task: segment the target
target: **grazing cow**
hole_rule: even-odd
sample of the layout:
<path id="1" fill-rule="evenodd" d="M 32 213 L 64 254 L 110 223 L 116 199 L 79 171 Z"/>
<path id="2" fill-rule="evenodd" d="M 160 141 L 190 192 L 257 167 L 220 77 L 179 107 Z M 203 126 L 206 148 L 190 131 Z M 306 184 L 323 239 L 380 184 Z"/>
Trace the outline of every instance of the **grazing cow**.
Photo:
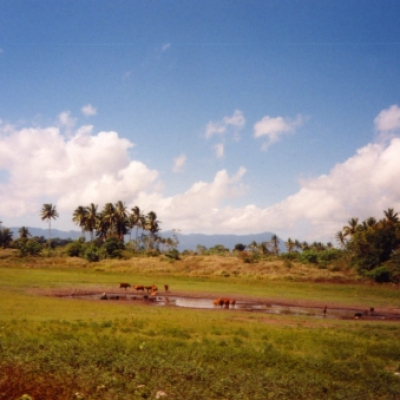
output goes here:
<path id="1" fill-rule="evenodd" d="M 356 319 L 361 318 L 363 314 L 360 312 L 358 312 L 354 314 L 354 316 Z"/>
<path id="2" fill-rule="evenodd" d="M 131 287 L 132 286 L 128 283 L 120 283 L 120 286 L 118 287 L 123 288 L 126 290 L 126 289 Z"/>
<path id="3" fill-rule="evenodd" d="M 151 289 L 154 293 L 154 291 L 157 292 L 158 290 L 157 286 L 156 285 L 152 285 Z"/>
<path id="4" fill-rule="evenodd" d="M 224 303 L 223 300 L 224 299 L 218 298 L 220 299 L 215 299 L 213 302 L 214 306 L 218 306 L 222 307 Z"/>
<path id="5" fill-rule="evenodd" d="M 230 303 L 230 299 L 228 298 L 224 298 L 220 300 L 222 300 L 222 303 L 225 308 L 229 308 Z"/>
<path id="6" fill-rule="evenodd" d="M 144 287 L 148 294 L 150 291 L 151 291 L 153 286 L 146 286 Z"/>
<path id="7" fill-rule="evenodd" d="M 234 307 L 235 307 L 236 301 L 235 299 L 230 299 L 230 305 Z"/>
<path id="8" fill-rule="evenodd" d="M 327 306 L 325 306 L 323 310 L 323 312 L 326 316 L 327 312 Z"/>
<path id="9" fill-rule="evenodd" d="M 165 292 L 168 292 L 169 290 L 169 286 L 168 285 L 164 285 Z"/>
<path id="10" fill-rule="evenodd" d="M 375 310 L 374 311 L 374 307 L 371 307 L 369 311 L 371 314 L 374 314 Z"/>
<path id="11" fill-rule="evenodd" d="M 144 288 L 145 289 L 143 285 L 135 285 L 134 288 L 137 292 L 140 291 L 144 292 Z"/>

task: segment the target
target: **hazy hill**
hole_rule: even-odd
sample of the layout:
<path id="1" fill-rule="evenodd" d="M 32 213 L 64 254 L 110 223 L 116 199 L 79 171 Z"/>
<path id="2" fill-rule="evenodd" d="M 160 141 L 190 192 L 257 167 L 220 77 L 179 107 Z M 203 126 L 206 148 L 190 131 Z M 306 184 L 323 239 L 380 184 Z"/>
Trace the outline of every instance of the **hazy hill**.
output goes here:
<path id="1" fill-rule="evenodd" d="M 219 244 L 224 246 L 232 250 L 236 244 L 240 243 L 244 245 L 248 245 L 254 241 L 258 243 L 271 241 L 270 240 L 274 233 L 268 232 L 258 234 L 238 235 L 229 234 L 231 235 L 213 234 L 214 235 L 197 234 L 178 234 L 179 245 L 178 248 L 180 251 L 185 250 L 196 250 L 197 245 L 202 245 L 209 248 Z M 280 239 L 280 243 L 281 251 L 285 251 L 284 241 Z M 172 232 L 166 232 L 161 235 L 167 237 L 172 237 Z"/>
<path id="2" fill-rule="evenodd" d="M 179 242 L 178 249 L 179 251 L 188 250 L 196 250 L 197 245 L 202 245 L 209 248 L 219 244 L 224 246 L 232 250 L 236 244 L 241 243 L 247 246 L 255 240 L 257 243 L 270 241 L 271 237 L 274 234 L 270 232 L 264 232 L 266 233 L 243 235 L 231 235 L 216 234 L 212 235 L 198 234 L 177 234 Z M 71 239 L 76 240 L 81 236 L 81 232 L 72 230 L 68 231 L 63 231 L 52 228 L 51 233 L 52 238 Z M 48 237 L 48 229 L 29 227 L 28 228 L 32 236 L 41 236 Z M 163 232 L 159 234 L 164 237 L 172 237 L 174 232 L 170 231 Z M 14 228 L 10 228 L 13 232 L 13 238 L 19 238 L 18 228 L 12 227 Z M 281 251 L 285 251 L 284 241 L 280 239 L 280 245 Z"/>

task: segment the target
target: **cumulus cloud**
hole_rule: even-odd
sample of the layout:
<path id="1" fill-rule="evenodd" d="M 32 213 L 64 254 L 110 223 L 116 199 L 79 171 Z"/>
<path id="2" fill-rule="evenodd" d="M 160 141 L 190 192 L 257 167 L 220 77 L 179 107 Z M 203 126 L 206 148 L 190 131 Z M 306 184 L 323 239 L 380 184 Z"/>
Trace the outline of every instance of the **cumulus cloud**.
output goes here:
<path id="1" fill-rule="evenodd" d="M 97 109 L 90 104 L 87 104 L 81 108 L 81 112 L 87 117 L 93 116 L 97 114 Z"/>
<path id="2" fill-rule="evenodd" d="M 135 198 L 142 190 L 151 190 L 158 177 L 158 171 L 148 169 L 142 162 L 129 159 L 128 150 L 134 146 L 129 140 L 120 138 L 116 132 L 100 132 L 95 135 L 91 134 L 92 126 L 83 126 L 70 135 L 62 134 L 59 127 L 10 129 L 0 125 L 0 170 L 8 171 L 8 180 L 0 186 L 0 213 L 9 216 L 18 216 L 32 211 L 42 200 L 55 199 L 60 209 L 72 210 L 78 205 L 94 202 L 116 201 L 121 198 Z M 61 119 L 66 117 L 65 124 L 69 120 L 67 115 L 63 115 Z M 16 206 L 11 205 L 15 201 Z"/>
<path id="3" fill-rule="evenodd" d="M 172 169 L 174 173 L 182 172 L 187 158 L 186 155 L 182 154 L 181 155 L 175 158 L 174 159 L 174 164 Z"/>
<path id="4" fill-rule="evenodd" d="M 99 132 L 94 135 L 92 126 L 82 126 L 68 136 L 62 133 L 59 126 L 18 129 L 0 122 L 0 171 L 6 171 L 6 178 L 0 181 L 0 216 L 6 225 L 12 217 L 36 215 L 39 222 L 38 210 L 44 202 L 52 202 L 57 205 L 59 212 L 68 216 L 69 226 L 61 229 L 73 229 L 70 217 L 77 206 L 94 202 L 102 206 L 105 202 L 123 200 L 129 207 L 137 205 L 142 209 L 156 211 L 162 223 L 163 230 L 180 229 L 184 233 L 196 232 L 211 233 L 254 233 L 268 231 L 277 233 L 280 237 L 304 240 L 333 241 L 334 236 L 352 216 L 364 219 L 370 216 L 381 218 L 385 209 L 390 207 L 400 211 L 400 165 L 398 158 L 400 151 L 400 138 L 394 136 L 390 141 L 369 144 L 359 149 L 354 156 L 332 168 L 328 174 L 300 182 L 300 190 L 272 206 L 260 207 L 251 203 L 237 208 L 230 205 L 234 199 L 247 194 L 249 188 L 245 185 L 246 170 L 243 166 L 232 175 L 226 170 L 217 171 L 212 179 L 194 182 L 187 191 L 169 196 L 163 195 L 158 171 L 150 169 L 140 161 L 131 159 L 129 151 L 135 144 L 113 132 Z M 175 160 L 176 167 L 185 165 L 182 155 Z"/>
<path id="5" fill-rule="evenodd" d="M 375 119 L 374 121 L 376 130 L 380 132 L 388 132 L 398 130 L 400 129 L 400 107 L 397 105 L 393 105 L 387 109 L 381 111 Z"/>
<path id="6" fill-rule="evenodd" d="M 282 135 L 295 132 L 296 128 L 302 125 L 305 119 L 300 115 L 299 115 L 293 120 L 286 118 L 280 117 L 275 117 L 275 118 L 268 116 L 263 117 L 260 121 L 256 122 L 254 126 L 254 138 L 266 137 L 267 141 L 263 143 L 262 148 L 263 150 L 267 150 L 270 145 L 276 143 L 281 139 Z"/>
<path id="7" fill-rule="evenodd" d="M 210 138 L 214 135 L 223 135 L 231 131 L 236 136 L 240 130 L 244 127 L 245 123 L 245 119 L 241 111 L 235 110 L 232 116 L 227 116 L 216 122 L 209 122 L 206 127 L 205 134 L 205 138 Z"/>

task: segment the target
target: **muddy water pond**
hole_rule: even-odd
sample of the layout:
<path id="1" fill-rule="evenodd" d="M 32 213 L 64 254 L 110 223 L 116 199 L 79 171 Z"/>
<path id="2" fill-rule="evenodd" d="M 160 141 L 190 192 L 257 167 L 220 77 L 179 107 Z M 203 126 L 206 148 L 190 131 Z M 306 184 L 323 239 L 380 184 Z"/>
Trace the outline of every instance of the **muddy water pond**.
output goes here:
<path id="1" fill-rule="evenodd" d="M 103 301 L 140 302 L 151 306 L 178 307 L 197 309 L 213 309 L 221 311 L 243 311 L 256 312 L 268 314 L 301 316 L 315 318 L 344 319 L 392 320 L 400 321 L 400 313 L 381 312 L 373 310 L 363 310 L 352 308 L 328 308 L 325 313 L 322 307 L 305 307 L 264 302 L 248 301 L 237 301 L 234 306 L 225 307 L 215 306 L 212 299 L 208 298 L 196 298 L 180 296 L 167 295 L 169 296 L 159 295 L 155 296 L 141 295 L 102 293 L 104 294 L 80 294 L 64 296 L 59 296 L 74 299 L 84 300 Z"/>

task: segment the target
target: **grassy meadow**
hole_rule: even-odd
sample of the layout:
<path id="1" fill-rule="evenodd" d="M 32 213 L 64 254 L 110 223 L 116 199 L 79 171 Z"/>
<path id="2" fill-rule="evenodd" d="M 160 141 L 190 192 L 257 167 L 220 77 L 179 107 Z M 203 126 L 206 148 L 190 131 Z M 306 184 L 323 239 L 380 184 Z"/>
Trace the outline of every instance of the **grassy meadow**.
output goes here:
<path id="1" fill-rule="evenodd" d="M 207 310 L 149 306 L 131 301 L 94 301 L 57 297 L 57 293 L 69 294 L 73 291 L 108 292 L 118 289 L 118 283 L 169 285 L 171 293 L 210 297 L 227 296 L 320 305 L 348 305 L 361 308 L 370 307 L 392 309 L 400 309 L 400 293 L 397 286 L 372 284 L 358 280 L 349 269 L 322 269 L 272 260 L 248 265 L 235 257 L 201 256 L 188 256 L 171 263 L 161 257 L 139 257 L 128 260 L 106 260 L 96 263 L 54 255 L 50 257 L 18 258 L 10 251 L 1 251 L 0 259 L 0 399 L 15 400 L 22 398 L 36 400 L 57 400 L 205 399 L 400 399 L 400 325 L 392 321 L 344 320 L 288 315 L 272 315 L 234 310 Z"/>

